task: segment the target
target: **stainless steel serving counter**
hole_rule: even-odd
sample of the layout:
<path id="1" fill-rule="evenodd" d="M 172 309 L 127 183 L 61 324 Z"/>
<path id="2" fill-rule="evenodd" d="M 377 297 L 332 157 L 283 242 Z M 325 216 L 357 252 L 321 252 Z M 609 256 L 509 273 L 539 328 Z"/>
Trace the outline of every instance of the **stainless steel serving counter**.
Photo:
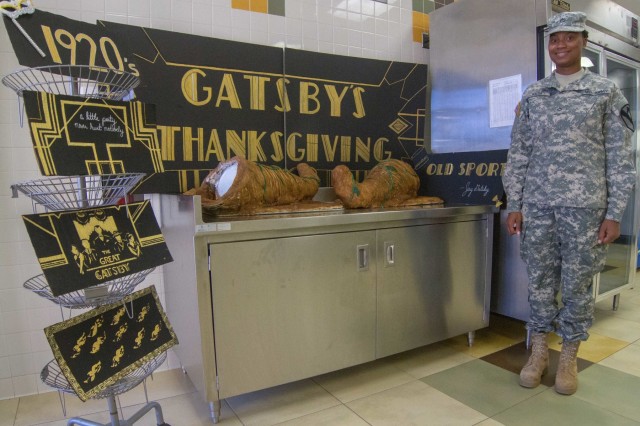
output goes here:
<path id="1" fill-rule="evenodd" d="M 341 369 L 466 333 L 471 345 L 474 331 L 488 326 L 494 213 L 493 206 L 456 206 L 343 211 L 238 217 L 204 220 L 199 197 L 162 195 L 160 201 L 163 232 L 175 261 L 164 267 L 165 298 L 167 313 L 180 341 L 176 351 L 183 367 L 211 407 L 214 423 L 218 419 L 221 399 Z"/>

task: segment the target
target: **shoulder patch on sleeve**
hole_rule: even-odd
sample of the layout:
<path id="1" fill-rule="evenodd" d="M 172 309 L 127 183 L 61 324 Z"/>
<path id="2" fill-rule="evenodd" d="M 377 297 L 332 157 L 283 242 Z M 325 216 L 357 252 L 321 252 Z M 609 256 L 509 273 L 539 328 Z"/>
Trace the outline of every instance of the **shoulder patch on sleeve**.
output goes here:
<path id="1" fill-rule="evenodd" d="M 635 128 L 633 120 L 630 109 L 630 105 L 626 103 L 620 110 L 620 116 L 625 125 L 630 131 L 634 132 Z"/>

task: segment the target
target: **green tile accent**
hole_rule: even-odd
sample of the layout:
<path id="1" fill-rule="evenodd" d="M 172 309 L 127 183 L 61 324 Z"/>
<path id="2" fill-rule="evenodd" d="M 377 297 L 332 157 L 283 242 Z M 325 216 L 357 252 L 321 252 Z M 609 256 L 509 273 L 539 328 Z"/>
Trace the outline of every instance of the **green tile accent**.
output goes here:
<path id="1" fill-rule="evenodd" d="M 268 0 L 268 14 L 276 15 L 285 17 L 285 0 Z"/>
<path id="2" fill-rule="evenodd" d="M 412 11 L 424 13 L 429 13 L 435 10 L 435 4 L 433 0 L 412 0 Z"/>
<path id="3" fill-rule="evenodd" d="M 640 422 L 640 407 L 638 404 L 638 392 L 640 389 L 640 377 L 625 373 L 615 369 L 596 364 L 579 373 L 578 377 L 579 383 L 578 390 L 574 396 L 592 405 L 611 411 Z"/>
<path id="4" fill-rule="evenodd" d="M 428 13 L 427 14 L 435 10 L 435 4 L 433 0 L 425 0 L 424 9 L 424 13 Z"/>
<path id="5" fill-rule="evenodd" d="M 499 413 L 548 389 L 548 387 L 541 385 L 534 389 L 522 388 L 518 383 L 518 375 L 479 359 L 478 359 L 423 378 L 420 380 L 468 406 L 490 417 Z"/>
<path id="6" fill-rule="evenodd" d="M 492 417 L 496 421 L 508 426 L 561 425 L 601 426 L 606 425 L 624 426 L 639 425 L 635 421 L 592 404 L 576 397 L 581 391 L 580 384 L 577 393 L 572 396 L 559 395 L 552 389 L 548 389 L 513 407 Z M 616 384 L 609 380 L 599 387 L 599 396 L 609 392 Z M 581 372 L 578 380 L 583 377 Z M 637 395 L 637 388 L 635 394 Z"/>

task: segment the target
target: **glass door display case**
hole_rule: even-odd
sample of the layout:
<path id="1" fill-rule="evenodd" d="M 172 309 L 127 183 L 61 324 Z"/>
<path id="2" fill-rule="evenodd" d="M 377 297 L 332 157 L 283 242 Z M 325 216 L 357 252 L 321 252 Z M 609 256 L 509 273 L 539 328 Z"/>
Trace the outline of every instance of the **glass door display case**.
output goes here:
<path id="1" fill-rule="evenodd" d="M 619 299 L 618 295 L 623 289 L 633 286 L 637 264 L 638 241 L 638 186 L 636 182 L 636 189 L 631 195 L 621 223 L 621 236 L 609 248 L 606 264 L 603 271 L 594 278 L 594 292 L 597 301 L 613 295 L 613 308 L 617 308 Z M 591 70 L 605 76 L 616 83 L 629 102 L 634 122 L 637 126 L 639 117 L 638 106 L 640 65 L 636 62 L 605 50 L 598 46 L 590 45 L 585 52 L 594 64 Z M 636 165 L 639 145 L 638 131 L 633 134 L 633 142 L 636 154 Z"/>

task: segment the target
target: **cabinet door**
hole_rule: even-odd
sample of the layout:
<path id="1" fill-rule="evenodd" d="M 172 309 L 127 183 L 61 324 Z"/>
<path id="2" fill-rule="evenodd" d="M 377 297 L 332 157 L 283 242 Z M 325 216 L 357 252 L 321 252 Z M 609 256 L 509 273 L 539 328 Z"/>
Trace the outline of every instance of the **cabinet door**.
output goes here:
<path id="1" fill-rule="evenodd" d="M 482 328 L 488 324 L 488 316 L 485 322 L 485 309 L 486 291 L 490 291 L 487 279 L 486 222 L 481 220 L 455 223 L 429 225 L 382 230 L 378 231 L 378 312 L 377 321 L 378 325 L 377 356 L 381 357 L 407 350 Z"/>
<path id="2" fill-rule="evenodd" d="M 210 259 L 214 321 L 214 334 L 220 398 L 226 397 L 273 386 L 373 360 L 375 356 L 375 231 L 366 231 L 215 244 L 210 245 Z"/>

